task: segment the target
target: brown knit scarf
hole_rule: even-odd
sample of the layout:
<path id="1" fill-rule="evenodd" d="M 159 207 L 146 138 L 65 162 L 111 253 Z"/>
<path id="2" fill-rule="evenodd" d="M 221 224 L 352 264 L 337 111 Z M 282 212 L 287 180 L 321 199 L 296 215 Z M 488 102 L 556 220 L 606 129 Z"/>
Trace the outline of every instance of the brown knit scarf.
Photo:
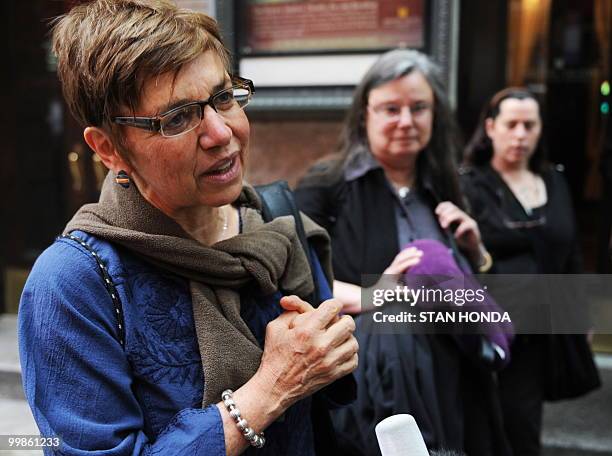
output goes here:
<path id="1" fill-rule="evenodd" d="M 99 203 L 84 205 L 66 226 L 64 233 L 80 230 L 124 247 L 160 268 L 189 279 L 196 332 L 201 356 L 205 382 L 203 406 L 218 402 L 222 391 L 227 388 L 237 389 L 251 378 L 260 364 L 262 349 L 240 315 L 240 288 L 255 283 L 263 293 L 268 294 L 280 289 L 299 296 L 307 296 L 314 288 L 308 260 L 297 236 L 293 216 L 281 217 L 264 224 L 260 214 L 261 204 L 257 193 L 246 184 L 235 204 L 241 208 L 243 216 L 243 233 L 210 246 L 205 246 L 190 237 L 177 223 L 147 202 L 133 184 L 128 190 L 118 186 L 109 172 L 104 183 Z M 303 217 L 307 237 L 318 253 L 327 277 L 331 280 L 331 264 L 328 234 L 308 218 Z"/>

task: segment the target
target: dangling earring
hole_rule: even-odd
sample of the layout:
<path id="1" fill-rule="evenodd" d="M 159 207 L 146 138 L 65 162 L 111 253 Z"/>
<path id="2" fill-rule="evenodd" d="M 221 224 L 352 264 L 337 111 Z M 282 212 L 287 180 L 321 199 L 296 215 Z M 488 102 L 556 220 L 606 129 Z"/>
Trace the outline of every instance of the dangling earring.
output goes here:
<path id="1" fill-rule="evenodd" d="M 115 178 L 115 182 L 124 188 L 129 188 L 130 184 L 130 178 L 128 174 L 123 170 L 120 170 L 116 176 Z"/>

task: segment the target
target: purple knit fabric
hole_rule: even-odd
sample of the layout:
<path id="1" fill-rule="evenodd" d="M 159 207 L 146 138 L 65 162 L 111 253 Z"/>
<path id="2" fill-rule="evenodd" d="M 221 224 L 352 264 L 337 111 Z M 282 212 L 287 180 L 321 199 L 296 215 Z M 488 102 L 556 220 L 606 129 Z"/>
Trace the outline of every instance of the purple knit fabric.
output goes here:
<path id="1" fill-rule="evenodd" d="M 416 287 L 424 286 L 440 288 L 444 290 L 470 289 L 477 290 L 482 288 L 473 275 L 461 270 L 454 258 L 451 250 L 439 241 L 430 239 L 420 239 L 405 245 L 404 249 L 414 247 L 423 252 L 420 262 L 408 270 L 404 275 L 404 281 L 406 285 Z M 513 337 L 513 326 L 508 323 L 485 323 L 481 332 L 492 342 L 496 344 L 504 350 L 507 355 L 509 354 L 509 347 Z M 466 302 L 463 307 L 465 311 L 495 312 L 503 312 L 491 295 L 485 292 L 485 298 L 483 302 Z"/>

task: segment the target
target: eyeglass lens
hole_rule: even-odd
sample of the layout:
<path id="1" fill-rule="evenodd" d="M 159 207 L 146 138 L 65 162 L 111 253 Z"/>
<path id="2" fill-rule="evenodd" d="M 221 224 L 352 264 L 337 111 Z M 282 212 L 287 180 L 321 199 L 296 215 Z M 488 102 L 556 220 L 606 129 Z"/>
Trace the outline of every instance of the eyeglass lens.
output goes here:
<path id="1" fill-rule="evenodd" d="M 375 107 L 372 109 L 377 113 L 381 115 L 388 121 L 397 121 L 401 116 L 404 106 L 392 103 L 387 104 L 383 104 Z M 430 109 L 430 105 L 427 103 L 417 103 L 410 106 L 406 106 L 411 116 L 415 117 L 425 113 Z"/>
<path id="2" fill-rule="evenodd" d="M 161 129 L 162 135 L 169 137 L 176 136 L 190 131 L 198 126 L 203 118 L 203 104 L 190 104 L 179 108 L 167 114 L 160 119 Z M 209 105 L 218 113 L 222 115 L 230 114 L 236 108 L 244 108 L 250 100 L 251 91 L 247 88 L 241 87 L 235 87 L 222 91 L 212 96 Z"/>

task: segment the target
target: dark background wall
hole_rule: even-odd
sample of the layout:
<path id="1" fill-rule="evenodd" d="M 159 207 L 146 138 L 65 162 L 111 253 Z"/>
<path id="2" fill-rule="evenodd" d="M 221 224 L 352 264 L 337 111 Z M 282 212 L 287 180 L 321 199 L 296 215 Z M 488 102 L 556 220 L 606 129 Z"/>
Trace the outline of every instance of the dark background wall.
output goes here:
<path id="1" fill-rule="evenodd" d="M 55 75 L 47 70 L 46 34 L 47 30 L 46 19 L 58 14 L 63 3 L 38 0 L 31 0 L 26 2 L 4 1 L 0 3 L 0 40 L 4 47 L 0 75 L 0 137 L 0 189 L 1 193 L 0 213 L 2 221 L 0 249 L 0 268 L 3 272 L 7 266 L 28 266 L 59 229 L 65 216 L 61 196 L 61 175 L 58 158 L 60 151 L 61 132 L 55 129 L 55 133 L 48 127 L 51 102 L 60 98 Z"/>
<path id="2" fill-rule="evenodd" d="M 457 117 L 461 128 L 467 140 L 477 124 L 477 121 L 483 102 L 494 93 L 505 86 L 506 80 L 507 17 L 508 4 L 506 0 L 470 0 L 461 3 L 458 78 L 458 108 Z"/>
<path id="3" fill-rule="evenodd" d="M 37 250 L 49 241 L 49 233 L 58 230 L 64 217 L 61 194 L 62 184 L 59 155 L 61 151 L 61 129 L 62 117 L 56 118 L 56 126 L 52 128 L 52 104 L 60 102 L 61 95 L 55 75 L 47 69 L 46 35 L 47 31 L 46 19 L 59 12 L 54 7 L 59 3 L 33 0 L 26 2 L 2 2 L 0 17 L 0 31 L 5 48 L 3 55 L 0 89 L 0 98 L 3 107 L 0 111 L 0 132 L 2 152 L 0 156 L 3 228 L 1 257 L 4 262 L 15 264 L 28 263 Z"/>

